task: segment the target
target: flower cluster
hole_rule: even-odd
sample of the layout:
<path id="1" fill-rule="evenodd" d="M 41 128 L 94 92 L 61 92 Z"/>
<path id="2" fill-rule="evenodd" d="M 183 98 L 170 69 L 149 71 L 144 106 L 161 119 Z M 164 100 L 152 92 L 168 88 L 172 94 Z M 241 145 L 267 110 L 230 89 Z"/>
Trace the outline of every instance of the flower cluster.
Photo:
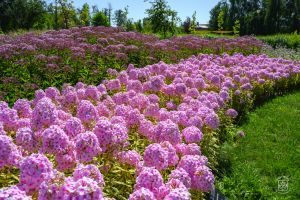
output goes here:
<path id="1" fill-rule="evenodd" d="M 131 65 L 124 71 L 109 70 L 109 75 L 113 78 L 104 82 L 97 86 L 89 85 L 79 82 L 74 86 L 64 84 L 61 91 L 53 87 L 45 90 L 37 90 L 33 100 L 18 100 L 11 109 L 6 102 L 0 102 L 0 169 L 14 167 L 20 169 L 20 178 L 19 189 L 25 191 L 26 195 L 38 195 L 40 199 L 47 199 L 47 195 L 54 199 L 71 199 L 75 198 L 90 199 L 103 199 L 103 191 L 114 197 L 114 193 L 110 189 L 111 184 L 121 185 L 125 192 L 133 190 L 132 194 L 127 193 L 129 199 L 191 199 L 190 190 L 201 192 L 209 192 L 214 186 L 214 176 L 208 165 L 208 158 L 202 154 L 208 147 L 203 144 L 207 136 L 214 134 L 223 122 L 231 122 L 252 98 L 266 89 L 270 91 L 274 83 L 284 82 L 283 87 L 298 80 L 299 82 L 300 63 L 281 59 L 273 59 L 263 55 L 244 56 L 238 53 L 232 56 L 225 54 L 221 56 L 207 55 L 194 56 L 175 64 L 168 65 L 162 62 L 142 68 L 135 68 Z M 1 190 L 0 195 L 6 195 L 5 190 Z M 25 193 L 15 191 L 17 196 Z M 116 181 L 113 176 L 119 177 L 120 181 Z M 234 110 L 230 105 L 238 106 Z M 238 133 L 241 138 L 245 134 Z"/>

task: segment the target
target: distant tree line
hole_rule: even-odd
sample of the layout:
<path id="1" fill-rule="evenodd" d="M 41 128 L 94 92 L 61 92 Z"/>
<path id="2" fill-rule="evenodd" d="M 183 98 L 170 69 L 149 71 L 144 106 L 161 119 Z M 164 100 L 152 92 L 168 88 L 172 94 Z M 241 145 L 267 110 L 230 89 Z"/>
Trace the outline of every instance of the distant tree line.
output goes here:
<path id="1" fill-rule="evenodd" d="M 177 15 L 177 12 L 171 9 L 166 0 L 149 0 L 151 7 L 145 11 L 148 15 L 146 18 L 135 21 L 128 17 L 128 8 L 113 10 L 112 5 L 108 3 L 107 7 L 100 10 L 96 5 L 91 7 L 86 3 L 80 8 L 76 8 L 71 0 L 52 0 L 52 3 L 47 4 L 44 0 L 0 0 L 0 31 L 7 32 L 22 29 L 28 30 L 31 29 L 39 29 L 43 30 L 48 29 L 67 29 L 76 26 L 110 26 L 113 24 L 116 26 L 121 27 L 128 31 L 150 32 L 159 34 L 163 37 L 173 35 L 181 29 L 178 25 L 180 21 Z M 189 25 L 188 32 L 190 32 L 195 24 L 195 13 L 193 19 Z"/>
<path id="2" fill-rule="evenodd" d="M 215 30 L 223 30 L 239 32 L 241 35 L 252 34 L 266 34 L 283 33 L 300 32 L 300 0 L 221 0 L 210 12 L 210 18 L 209 25 L 210 29 Z"/>

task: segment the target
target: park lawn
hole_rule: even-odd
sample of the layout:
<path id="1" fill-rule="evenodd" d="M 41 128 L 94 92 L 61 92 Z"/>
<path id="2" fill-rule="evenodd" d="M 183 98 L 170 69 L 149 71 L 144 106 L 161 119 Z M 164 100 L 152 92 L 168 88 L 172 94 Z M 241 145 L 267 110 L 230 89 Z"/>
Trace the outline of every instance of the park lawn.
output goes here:
<path id="1" fill-rule="evenodd" d="M 225 195 L 230 199 L 288 199 L 293 200 L 300 199 L 300 91 L 290 95 L 273 99 L 249 114 L 249 120 L 242 125 L 239 129 L 245 131 L 245 137 L 239 139 L 235 145 L 224 145 L 224 150 L 229 156 L 231 163 L 231 169 L 228 169 L 222 181 L 218 183 L 218 186 Z M 283 188 L 279 189 L 278 178 L 283 176 L 288 180 L 280 183 L 286 183 L 288 187 L 285 192 Z"/>

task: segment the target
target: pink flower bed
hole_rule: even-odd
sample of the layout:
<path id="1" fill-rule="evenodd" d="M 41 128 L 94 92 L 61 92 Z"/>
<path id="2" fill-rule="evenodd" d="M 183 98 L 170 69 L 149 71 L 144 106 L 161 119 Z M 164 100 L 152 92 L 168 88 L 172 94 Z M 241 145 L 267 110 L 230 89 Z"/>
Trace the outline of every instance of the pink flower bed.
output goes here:
<path id="1" fill-rule="evenodd" d="M 209 164 L 211 160 L 201 153 L 200 145 L 208 133 L 217 131 L 224 117 L 230 119 L 237 117 L 237 112 L 231 106 L 236 98 L 241 100 L 250 99 L 257 94 L 258 89 L 262 90 L 279 82 L 286 83 L 299 81 L 300 63 L 281 59 L 273 59 L 263 55 L 251 55 L 247 57 L 240 54 L 219 56 L 205 55 L 194 56 L 177 64 L 168 65 L 162 62 L 139 69 L 130 65 L 126 71 L 118 72 L 114 70 L 108 70 L 112 78 L 97 86 L 86 85 L 80 82 L 74 86 L 64 85 L 62 91 L 52 88 L 37 90 L 33 100 L 18 100 L 11 109 L 5 102 L 0 102 L 0 169 L 17 167 L 20 171 L 19 182 L 16 186 L 0 189 L 0 198 L 30 199 L 32 194 L 40 199 L 98 199 L 117 198 L 113 193 L 107 192 L 112 184 L 118 183 L 117 191 L 128 191 L 132 194 L 123 193 L 124 197 L 134 200 L 148 199 L 183 200 L 191 199 L 191 191 L 208 192 L 214 187 L 214 176 Z M 117 169 L 118 174 L 125 177 L 125 181 L 113 179 Z"/>

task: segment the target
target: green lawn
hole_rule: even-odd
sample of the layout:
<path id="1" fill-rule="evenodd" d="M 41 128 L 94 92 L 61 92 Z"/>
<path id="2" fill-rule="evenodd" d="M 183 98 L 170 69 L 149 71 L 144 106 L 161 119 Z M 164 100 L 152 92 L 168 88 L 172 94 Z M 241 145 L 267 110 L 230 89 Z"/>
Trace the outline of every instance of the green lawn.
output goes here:
<path id="1" fill-rule="evenodd" d="M 300 92 L 298 92 L 287 96 L 279 97 L 268 102 L 254 111 L 249 116 L 249 120 L 242 125 L 239 129 L 244 131 L 246 136 L 239 139 L 235 145 L 224 145 L 223 149 L 230 159 L 231 163 L 231 169 L 228 169 L 222 182 L 219 182 L 217 187 L 230 199 L 288 199 L 293 200 L 300 199 Z M 278 178 L 284 176 L 288 179 L 288 187 L 286 191 L 279 192 L 278 184 Z"/>

